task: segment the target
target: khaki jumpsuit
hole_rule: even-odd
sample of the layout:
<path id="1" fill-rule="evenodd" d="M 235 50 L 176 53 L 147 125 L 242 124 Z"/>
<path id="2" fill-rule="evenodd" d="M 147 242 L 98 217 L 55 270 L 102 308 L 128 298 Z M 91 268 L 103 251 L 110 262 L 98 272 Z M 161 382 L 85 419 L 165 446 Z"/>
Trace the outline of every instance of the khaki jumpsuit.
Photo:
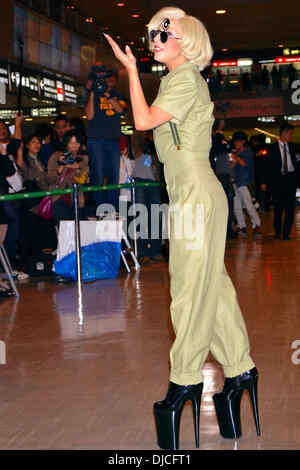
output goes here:
<path id="1" fill-rule="evenodd" d="M 249 355 L 249 343 L 246 328 L 236 296 L 235 290 L 224 265 L 228 204 L 222 185 L 212 171 L 209 161 L 213 106 L 206 83 L 194 63 L 186 62 L 172 70 L 162 79 L 158 95 L 153 104 L 172 115 L 173 120 L 156 128 L 154 132 L 155 143 L 159 159 L 164 165 L 165 176 L 170 202 L 170 256 L 169 260 L 171 303 L 171 318 L 176 337 L 170 352 L 171 371 L 169 380 L 180 385 L 192 385 L 203 381 L 202 368 L 209 351 L 222 366 L 225 377 L 235 377 L 255 366 Z M 180 146 L 174 145 L 180 140 Z"/>

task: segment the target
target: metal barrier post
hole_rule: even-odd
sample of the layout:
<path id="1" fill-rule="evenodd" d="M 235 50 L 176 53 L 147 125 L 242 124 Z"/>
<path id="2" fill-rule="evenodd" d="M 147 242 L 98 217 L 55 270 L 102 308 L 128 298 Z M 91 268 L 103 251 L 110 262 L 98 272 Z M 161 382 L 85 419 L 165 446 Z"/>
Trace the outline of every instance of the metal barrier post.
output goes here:
<path id="1" fill-rule="evenodd" d="M 82 279 L 81 258 L 81 252 L 80 231 L 79 209 L 79 200 L 78 185 L 77 183 L 73 183 L 74 195 L 74 212 L 75 234 L 75 242 L 77 266 L 77 281 L 79 285 L 81 285 Z"/>
<path id="2" fill-rule="evenodd" d="M 136 258 L 138 255 L 137 245 L 136 228 L 136 209 L 135 205 L 136 191 L 135 179 L 133 178 L 131 178 L 132 187 L 131 188 L 132 203 L 133 209 L 133 213 L 134 221 L 133 219 L 134 235 L 134 251 Z"/>

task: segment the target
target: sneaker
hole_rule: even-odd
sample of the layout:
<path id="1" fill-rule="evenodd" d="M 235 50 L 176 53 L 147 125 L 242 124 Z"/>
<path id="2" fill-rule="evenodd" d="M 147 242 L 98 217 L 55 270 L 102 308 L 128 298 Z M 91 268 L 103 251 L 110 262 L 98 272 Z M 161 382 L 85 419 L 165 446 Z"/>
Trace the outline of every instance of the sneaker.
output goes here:
<path id="1" fill-rule="evenodd" d="M 240 228 L 238 226 L 237 232 L 239 236 L 247 236 L 247 232 L 246 227 Z"/>
<path id="2" fill-rule="evenodd" d="M 30 277 L 29 274 L 25 273 L 21 271 L 14 270 L 13 272 L 12 270 L 12 276 L 18 280 L 24 280 L 29 278 Z"/>
<path id="3" fill-rule="evenodd" d="M 262 235 L 261 226 L 256 225 L 253 230 L 253 234 L 256 235 Z"/>

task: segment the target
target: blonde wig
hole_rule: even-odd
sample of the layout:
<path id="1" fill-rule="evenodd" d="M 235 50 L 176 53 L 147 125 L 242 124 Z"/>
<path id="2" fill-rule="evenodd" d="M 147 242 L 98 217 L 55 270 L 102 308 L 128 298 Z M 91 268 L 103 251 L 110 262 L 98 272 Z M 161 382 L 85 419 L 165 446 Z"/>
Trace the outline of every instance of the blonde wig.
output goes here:
<path id="1" fill-rule="evenodd" d="M 200 71 L 209 65 L 213 54 L 213 51 L 208 33 L 203 23 L 198 19 L 192 16 L 187 15 L 184 11 L 176 7 L 165 7 L 158 11 L 151 19 L 148 26 L 148 33 L 152 30 L 158 30 L 162 28 L 163 19 L 174 19 L 178 20 L 183 32 L 183 37 L 178 42 L 183 54 L 188 60 L 190 62 L 195 63 Z M 153 53 L 154 49 L 154 45 L 153 42 L 149 42 L 149 48 Z"/>

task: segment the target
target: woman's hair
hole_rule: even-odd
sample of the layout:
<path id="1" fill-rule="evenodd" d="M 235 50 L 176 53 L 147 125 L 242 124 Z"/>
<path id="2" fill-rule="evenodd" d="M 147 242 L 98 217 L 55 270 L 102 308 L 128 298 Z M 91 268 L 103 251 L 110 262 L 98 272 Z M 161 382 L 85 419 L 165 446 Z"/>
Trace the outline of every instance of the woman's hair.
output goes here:
<path id="1" fill-rule="evenodd" d="M 28 163 L 28 150 L 27 145 L 35 138 L 37 138 L 40 142 L 41 144 L 41 139 L 37 132 L 27 135 L 23 140 L 24 144 L 23 151 L 23 157 L 25 162 Z M 39 154 L 38 157 L 39 159 Z"/>
<path id="2" fill-rule="evenodd" d="M 213 53 L 213 51 L 208 33 L 203 23 L 198 19 L 192 16 L 188 15 L 181 9 L 174 7 L 165 7 L 158 11 L 151 19 L 148 26 L 148 31 L 160 29 L 163 21 L 166 18 L 178 20 L 183 32 L 183 39 L 178 40 L 178 44 L 182 51 L 183 55 L 187 58 L 189 62 L 195 63 L 200 71 L 207 67 L 210 63 Z M 154 44 L 149 41 L 149 48 L 153 53 L 154 49 Z"/>
<path id="3" fill-rule="evenodd" d="M 67 145 L 73 136 L 74 137 L 76 138 L 76 142 L 80 143 L 80 146 L 82 146 L 83 142 L 83 138 L 82 134 L 78 130 L 72 129 L 71 129 L 64 134 L 63 140 L 63 144 L 64 148 L 67 148 Z"/>
<path id="4" fill-rule="evenodd" d="M 36 134 L 40 139 L 41 140 L 43 140 L 50 135 L 51 140 L 53 137 L 53 130 L 51 126 L 49 124 L 45 123 L 42 123 L 38 125 L 35 130 Z"/>
<path id="5" fill-rule="evenodd" d="M 144 149 L 147 141 L 147 135 L 146 131 L 143 131 L 135 130 L 132 135 L 131 138 L 131 143 L 133 148 L 135 148 Z"/>
<path id="6" fill-rule="evenodd" d="M 2 123 L 6 129 L 7 131 L 7 139 L 9 140 L 11 137 L 11 133 L 9 127 L 3 119 L 0 119 L 0 123 Z"/>

